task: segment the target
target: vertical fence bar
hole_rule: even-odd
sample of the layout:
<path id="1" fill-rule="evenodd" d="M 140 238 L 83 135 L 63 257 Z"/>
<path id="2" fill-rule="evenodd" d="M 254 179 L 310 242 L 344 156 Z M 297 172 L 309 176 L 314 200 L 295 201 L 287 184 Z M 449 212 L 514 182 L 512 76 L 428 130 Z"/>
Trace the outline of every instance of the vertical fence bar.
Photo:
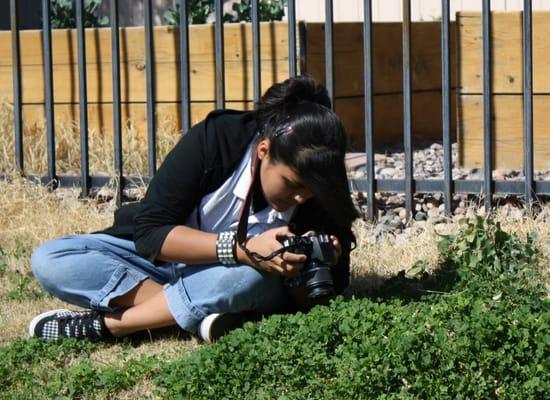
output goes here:
<path id="1" fill-rule="evenodd" d="M 12 47 L 12 65 L 13 87 L 14 124 L 15 148 L 15 160 L 19 173 L 23 174 L 24 168 L 23 143 L 22 112 L 21 89 L 20 71 L 21 73 L 20 62 L 20 55 L 19 32 L 18 19 L 17 0 L 10 0 L 10 20 Z"/>
<path id="2" fill-rule="evenodd" d="M 251 7 L 252 33 L 253 62 L 254 101 L 255 105 L 260 101 L 261 93 L 261 76 L 260 53 L 260 31 L 259 4 L 259 0 L 252 0 Z"/>
<path id="3" fill-rule="evenodd" d="M 224 39 L 223 16 L 223 0 L 215 0 L 215 53 L 216 75 L 216 106 L 219 110 L 225 107 L 225 78 L 224 55 Z"/>
<path id="4" fill-rule="evenodd" d="M 80 148 L 81 152 L 80 156 L 81 180 L 81 195 L 84 197 L 89 194 L 90 185 L 89 162 L 88 130 L 87 95 L 86 57 L 85 34 L 83 12 L 83 0 L 76 0 L 76 19 L 77 31 L 78 53 L 79 92 L 80 128 Z"/>
<path id="5" fill-rule="evenodd" d="M 532 72 L 533 68 L 532 57 L 532 4 L 531 0 L 524 0 L 523 21 L 523 54 L 524 74 L 523 78 L 524 94 L 523 98 L 524 104 L 524 164 L 525 186 L 525 202 L 528 207 L 532 206 L 533 196 L 533 101 Z"/>
<path id="6" fill-rule="evenodd" d="M 46 135 L 47 139 L 48 180 L 50 185 L 55 188 L 56 184 L 55 146 L 54 103 L 53 92 L 52 88 L 53 84 L 52 55 L 52 42 L 50 18 L 50 0 L 42 0 L 43 45 L 44 61 L 45 102 Z"/>
<path id="7" fill-rule="evenodd" d="M 288 21 L 288 32 L 289 54 L 289 76 L 294 78 L 297 74 L 297 67 L 296 44 L 296 19 L 295 4 L 295 0 L 288 0 L 288 9 L 287 7 L 288 15 L 287 19 Z"/>
<path id="8" fill-rule="evenodd" d="M 326 86 L 331 102 L 332 109 L 334 109 L 335 104 L 334 93 L 334 62 L 333 45 L 334 47 L 333 38 L 333 0 L 325 0 L 326 15 L 325 18 L 325 55 L 326 77 Z"/>
<path id="9" fill-rule="evenodd" d="M 441 45 L 442 85 L 442 120 L 443 126 L 444 174 L 444 198 L 445 210 L 447 214 L 451 214 L 452 210 L 452 193 L 453 189 L 452 166 L 451 127 L 451 94 L 450 90 L 451 86 L 450 63 L 450 0 L 442 0 L 441 38 Z"/>
<path id="10" fill-rule="evenodd" d="M 364 103 L 365 125 L 365 141 L 366 163 L 367 189 L 367 219 L 372 221 L 375 217 L 375 198 L 374 194 L 375 190 L 374 161 L 373 136 L 373 85 L 372 70 L 373 66 L 372 59 L 372 4 L 371 0 L 364 0 L 363 42 L 364 68 Z"/>
<path id="11" fill-rule="evenodd" d="M 153 48 L 152 9 L 151 0 L 144 0 L 145 33 L 146 72 L 147 102 L 147 115 L 148 137 L 148 175 L 151 177 L 156 173 L 156 131 L 155 110 L 154 71 Z"/>
<path id="12" fill-rule="evenodd" d="M 493 186 L 492 173 L 492 125 L 491 116 L 492 112 L 491 107 L 491 64 L 492 64 L 490 35 L 491 33 L 490 0 L 483 0 L 482 9 L 482 24 L 483 46 L 483 116 L 484 138 L 484 203 L 486 211 L 490 211 L 492 202 L 492 190 Z"/>
<path id="13" fill-rule="evenodd" d="M 188 1 L 180 0 L 179 6 L 180 28 L 180 53 L 181 99 L 181 110 L 182 132 L 183 133 L 187 132 L 191 126 L 190 113 L 190 67 L 189 44 Z"/>
<path id="14" fill-rule="evenodd" d="M 114 148 L 114 161 L 116 190 L 115 195 L 116 206 L 120 206 L 122 202 L 123 182 L 122 145 L 121 118 L 121 99 L 120 76 L 120 44 L 119 37 L 118 0 L 111 0 L 110 16 L 111 24 L 111 49 L 112 61 L 113 111 L 113 126 Z"/>
<path id="15" fill-rule="evenodd" d="M 411 81 L 411 73 L 410 69 L 411 65 L 411 13 L 409 0 L 403 0 L 403 14 L 402 37 L 403 67 L 403 99 L 404 147 L 405 189 L 406 219 L 410 218 L 413 206 L 413 171 L 412 148 L 412 116 Z"/>

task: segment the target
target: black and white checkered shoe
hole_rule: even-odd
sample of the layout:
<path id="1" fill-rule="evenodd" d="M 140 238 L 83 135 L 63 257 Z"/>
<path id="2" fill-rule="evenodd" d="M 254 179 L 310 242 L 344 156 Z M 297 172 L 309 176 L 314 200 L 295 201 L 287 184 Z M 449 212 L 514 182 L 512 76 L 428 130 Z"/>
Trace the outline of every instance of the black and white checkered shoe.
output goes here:
<path id="1" fill-rule="evenodd" d="M 103 315 L 97 311 L 71 311 L 67 309 L 58 309 L 46 312 L 39 315 L 32 319 L 29 325 L 29 335 L 47 340 L 58 340 L 64 338 L 72 338 L 93 340 L 113 338 L 111 334 L 105 326 Z"/>

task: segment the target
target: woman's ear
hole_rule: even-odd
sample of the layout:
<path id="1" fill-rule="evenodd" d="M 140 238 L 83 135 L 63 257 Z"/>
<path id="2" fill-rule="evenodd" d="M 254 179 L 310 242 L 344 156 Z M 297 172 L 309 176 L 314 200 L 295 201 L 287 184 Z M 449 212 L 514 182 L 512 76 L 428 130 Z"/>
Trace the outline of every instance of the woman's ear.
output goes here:
<path id="1" fill-rule="evenodd" d="M 262 139 L 257 145 L 256 149 L 257 155 L 260 160 L 262 160 L 267 156 L 269 155 L 270 144 L 270 140 L 266 138 L 267 139 Z"/>

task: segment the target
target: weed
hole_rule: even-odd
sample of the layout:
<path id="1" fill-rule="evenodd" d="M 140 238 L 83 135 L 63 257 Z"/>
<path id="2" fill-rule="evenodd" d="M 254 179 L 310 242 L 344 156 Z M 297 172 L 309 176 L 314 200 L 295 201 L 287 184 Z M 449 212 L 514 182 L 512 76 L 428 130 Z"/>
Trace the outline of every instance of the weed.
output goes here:
<path id="1" fill-rule="evenodd" d="M 15 286 L 14 289 L 10 290 L 7 294 L 7 298 L 11 300 L 23 301 L 26 300 L 36 300 L 41 299 L 45 297 L 45 293 L 40 287 L 37 282 L 32 275 L 28 274 L 23 274 L 18 271 L 16 271 L 9 275 L 9 280 L 11 284 Z"/>

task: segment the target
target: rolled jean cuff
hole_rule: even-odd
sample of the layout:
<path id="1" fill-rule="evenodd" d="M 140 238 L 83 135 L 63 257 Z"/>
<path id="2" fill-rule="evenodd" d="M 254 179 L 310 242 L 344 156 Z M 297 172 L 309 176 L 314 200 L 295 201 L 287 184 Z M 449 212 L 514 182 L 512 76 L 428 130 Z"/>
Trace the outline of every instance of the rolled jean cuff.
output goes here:
<path id="1" fill-rule="evenodd" d="M 181 279 L 180 279 L 172 284 L 169 283 L 164 285 L 164 291 L 170 312 L 178 325 L 183 329 L 193 334 L 197 334 L 199 323 L 208 316 L 202 311 L 192 304 L 186 291 Z"/>

